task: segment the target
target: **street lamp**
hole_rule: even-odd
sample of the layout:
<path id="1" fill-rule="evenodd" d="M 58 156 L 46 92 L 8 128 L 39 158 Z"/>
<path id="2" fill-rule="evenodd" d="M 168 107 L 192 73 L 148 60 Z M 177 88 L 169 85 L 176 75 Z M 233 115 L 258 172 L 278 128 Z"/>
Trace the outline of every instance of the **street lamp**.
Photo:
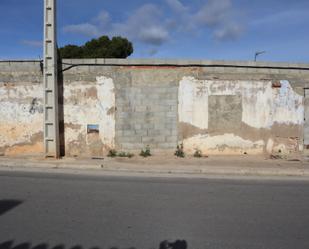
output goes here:
<path id="1" fill-rule="evenodd" d="M 256 62 L 257 61 L 257 57 L 262 54 L 266 53 L 266 51 L 259 51 L 255 53 L 255 57 L 254 61 Z"/>

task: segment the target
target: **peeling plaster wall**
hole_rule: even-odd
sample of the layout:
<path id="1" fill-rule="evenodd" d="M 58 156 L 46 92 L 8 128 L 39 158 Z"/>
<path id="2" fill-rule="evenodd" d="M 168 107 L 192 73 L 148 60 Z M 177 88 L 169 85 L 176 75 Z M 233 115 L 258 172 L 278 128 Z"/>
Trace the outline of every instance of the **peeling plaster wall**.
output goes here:
<path id="1" fill-rule="evenodd" d="M 202 153 L 206 155 L 211 154 L 237 155 L 242 154 L 246 152 L 252 155 L 262 154 L 264 150 L 265 143 L 263 140 L 253 141 L 244 139 L 241 137 L 233 134 L 226 133 L 222 135 L 213 135 L 215 136 L 207 135 L 197 135 L 193 137 L 183 140 L 184 146 L 186 151 L 193 154 L 195 149 L 198 149 L 202 151 Z"/>
<path id="2" fill-rule="evenodd" d="M 280 80 L 280 87 L 273 87 L 273 81 L 267 80 L 262 81 L 218 80 L 199 80 L 190 76 L 188 77 L 183 77 L 179 86 L 179 120 L 181 124 L 189 124 L 194 127 L 198 131 L 190 136 L 185 135 L 182 141 L 187 152 L 192 153 L 197 149 L 201 150 L 204 154 L 261 154 L 265 152 L 270 153 L 282 151 L 286 153 L 295 152 L 302 149 L 302 144 L 300 140 L 300 132 L 303 125 L 304 115 L 303 96 L 295 92 L 287 80 Z M 220 97 L 215 105 L 209 108 L 210 99 L 214 96 L 239 96 L 240 102 L 240 106 L 235 106 L 235 100 L 229 99 L 225 101 L 220 101 Z M 284 142 L 284 138 L 294 140 L 297 145 L 291 148 L 287 145 L 287 141 Z M 272 128 L 276 124 L 277 127 L 283 127 L 279 134 L 273 135 Z M 295 131 L 290 137 L 286 137 L 286 133 L 290 126 Z M 214 115 L 217 113 L 225 118 Z M 257 137 L 256 133 L 261 133 Z M 199 130 L 204 132 L 200 133 Z"/>
<path id="3" fill-rule="evenodd" d="M 66 154 L 72 156 L 101 156 L 106 153 L 115 146 L 115 92 L 113 79 L 102 76 L 96 77 L 96 81 L 92 83 L 88 82 L 83 83 L 79 82 L 72 82 L 64 86 L 64 100 L 65 142 Z M 87 125 L 99 125 L 99 134 L 87 134 Z"/>
<path id="4" fill-rule="evenodd" d="M 288 81 L 284 80 L 280 80 L 281 88 L 272 88 L 272 82 L 265 82 L 264 84 L 260 82 L 252 82 L 248 88 L 242 93 L 244 102 L 243 107 L 243 122 L 255 128 L 270 128 L 274 123 L 283 124 L 288 124 L 303 125 L 304 115 L 303 96 L 295 92 Z"/>
<path id="5" fill-rule="evenodd" d="M 43 154 L 43 91 L 42 86 L 38 81 L 40 75 L 38 63 L 27 63 L 28 66 L 26 70 L 19 62 L 19 72 L 17 72 L 15 67 L 10 68 L 13 71 L 9 71 L 7 65 L 4 69 L 0 63 L 0 155 L 13 156 L 28 154 Z"/>
<path id="6" fill-rule="evenodd" d="M 278 64 L 270 63 L 191 61 L 89 59 L 64 61 L 63 67 L 64 71 L 59 82 L 60 90 L 60 108 L 59 118 L 62 123 L 60 131 L 63 138 L 62 146 L 67 156 L 99 157 L 107 154 L 110 149 L 138 152 L 149 144 L 152 152 L 172 154 L 179 143 L 184 143 L 184 149 L 189 154 L 193 154 L 196 148 L 207 154 L 241 154 L 300 153 L 304 148 L 303 142 L 304 110 L 304 89 L 309 87 L 309 66 L 305 65 Z M 43 97 L 41 64 L 37 61 L 22 61 L 8 62 L 0 61 L 0 155 L 43 154 Z M 87 125 L 97 125 L 98 132 L 87 132 Z"/>

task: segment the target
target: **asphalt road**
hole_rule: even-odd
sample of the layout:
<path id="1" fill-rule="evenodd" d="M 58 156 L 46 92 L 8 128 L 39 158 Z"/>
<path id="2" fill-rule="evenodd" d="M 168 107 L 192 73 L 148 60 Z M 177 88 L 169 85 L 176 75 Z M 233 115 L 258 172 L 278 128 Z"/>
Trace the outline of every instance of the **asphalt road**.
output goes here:
<path id="1" fill-rule="evenodd" d="M 173 249 L 189 249 L 309 249 L 309 182 L 270 180 L 239 180 L 144 178 L 131 178 L 119 177 L 59 175 L 53 174 L 0 172 L 0 249 L 128 249 L 159 249 L 160 242 L 165 241 L 185 240 L 185 243 L 175 244 Z"/>

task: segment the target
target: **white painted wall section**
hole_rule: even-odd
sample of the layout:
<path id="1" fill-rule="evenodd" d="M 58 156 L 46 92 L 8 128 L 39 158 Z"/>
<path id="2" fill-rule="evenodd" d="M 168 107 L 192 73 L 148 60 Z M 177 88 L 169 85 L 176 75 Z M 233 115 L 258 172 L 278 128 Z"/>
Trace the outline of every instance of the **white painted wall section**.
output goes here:
<path id="1" fill-rule="evenodd" d="M 190 124 L 201 129 L 208 129 L 208 87 L 206 86 L 206 82 L 203 82 L 196 80 L 192 77 L 185 77 L 180 81 L 179 90 L 179 121 Z"/>

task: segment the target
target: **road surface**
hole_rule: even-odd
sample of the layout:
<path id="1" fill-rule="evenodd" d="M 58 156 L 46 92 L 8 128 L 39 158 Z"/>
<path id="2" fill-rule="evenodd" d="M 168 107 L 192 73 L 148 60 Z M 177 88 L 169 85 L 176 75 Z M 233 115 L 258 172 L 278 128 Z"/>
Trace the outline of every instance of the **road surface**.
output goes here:
<path id="1" fill-rule="evenodd" d="M 309 182 L 290 180 L 246 180 L 234 179 L 230 180 L 202 179 L 140 178 L 59 174 L 0 172 L 0 249 L 134 249 L 159 249 L 159 244 L 165 240 L 171 241 L 184 240 L 185 244 L 174 244 L 174 249 L 309 249 Z"/>

